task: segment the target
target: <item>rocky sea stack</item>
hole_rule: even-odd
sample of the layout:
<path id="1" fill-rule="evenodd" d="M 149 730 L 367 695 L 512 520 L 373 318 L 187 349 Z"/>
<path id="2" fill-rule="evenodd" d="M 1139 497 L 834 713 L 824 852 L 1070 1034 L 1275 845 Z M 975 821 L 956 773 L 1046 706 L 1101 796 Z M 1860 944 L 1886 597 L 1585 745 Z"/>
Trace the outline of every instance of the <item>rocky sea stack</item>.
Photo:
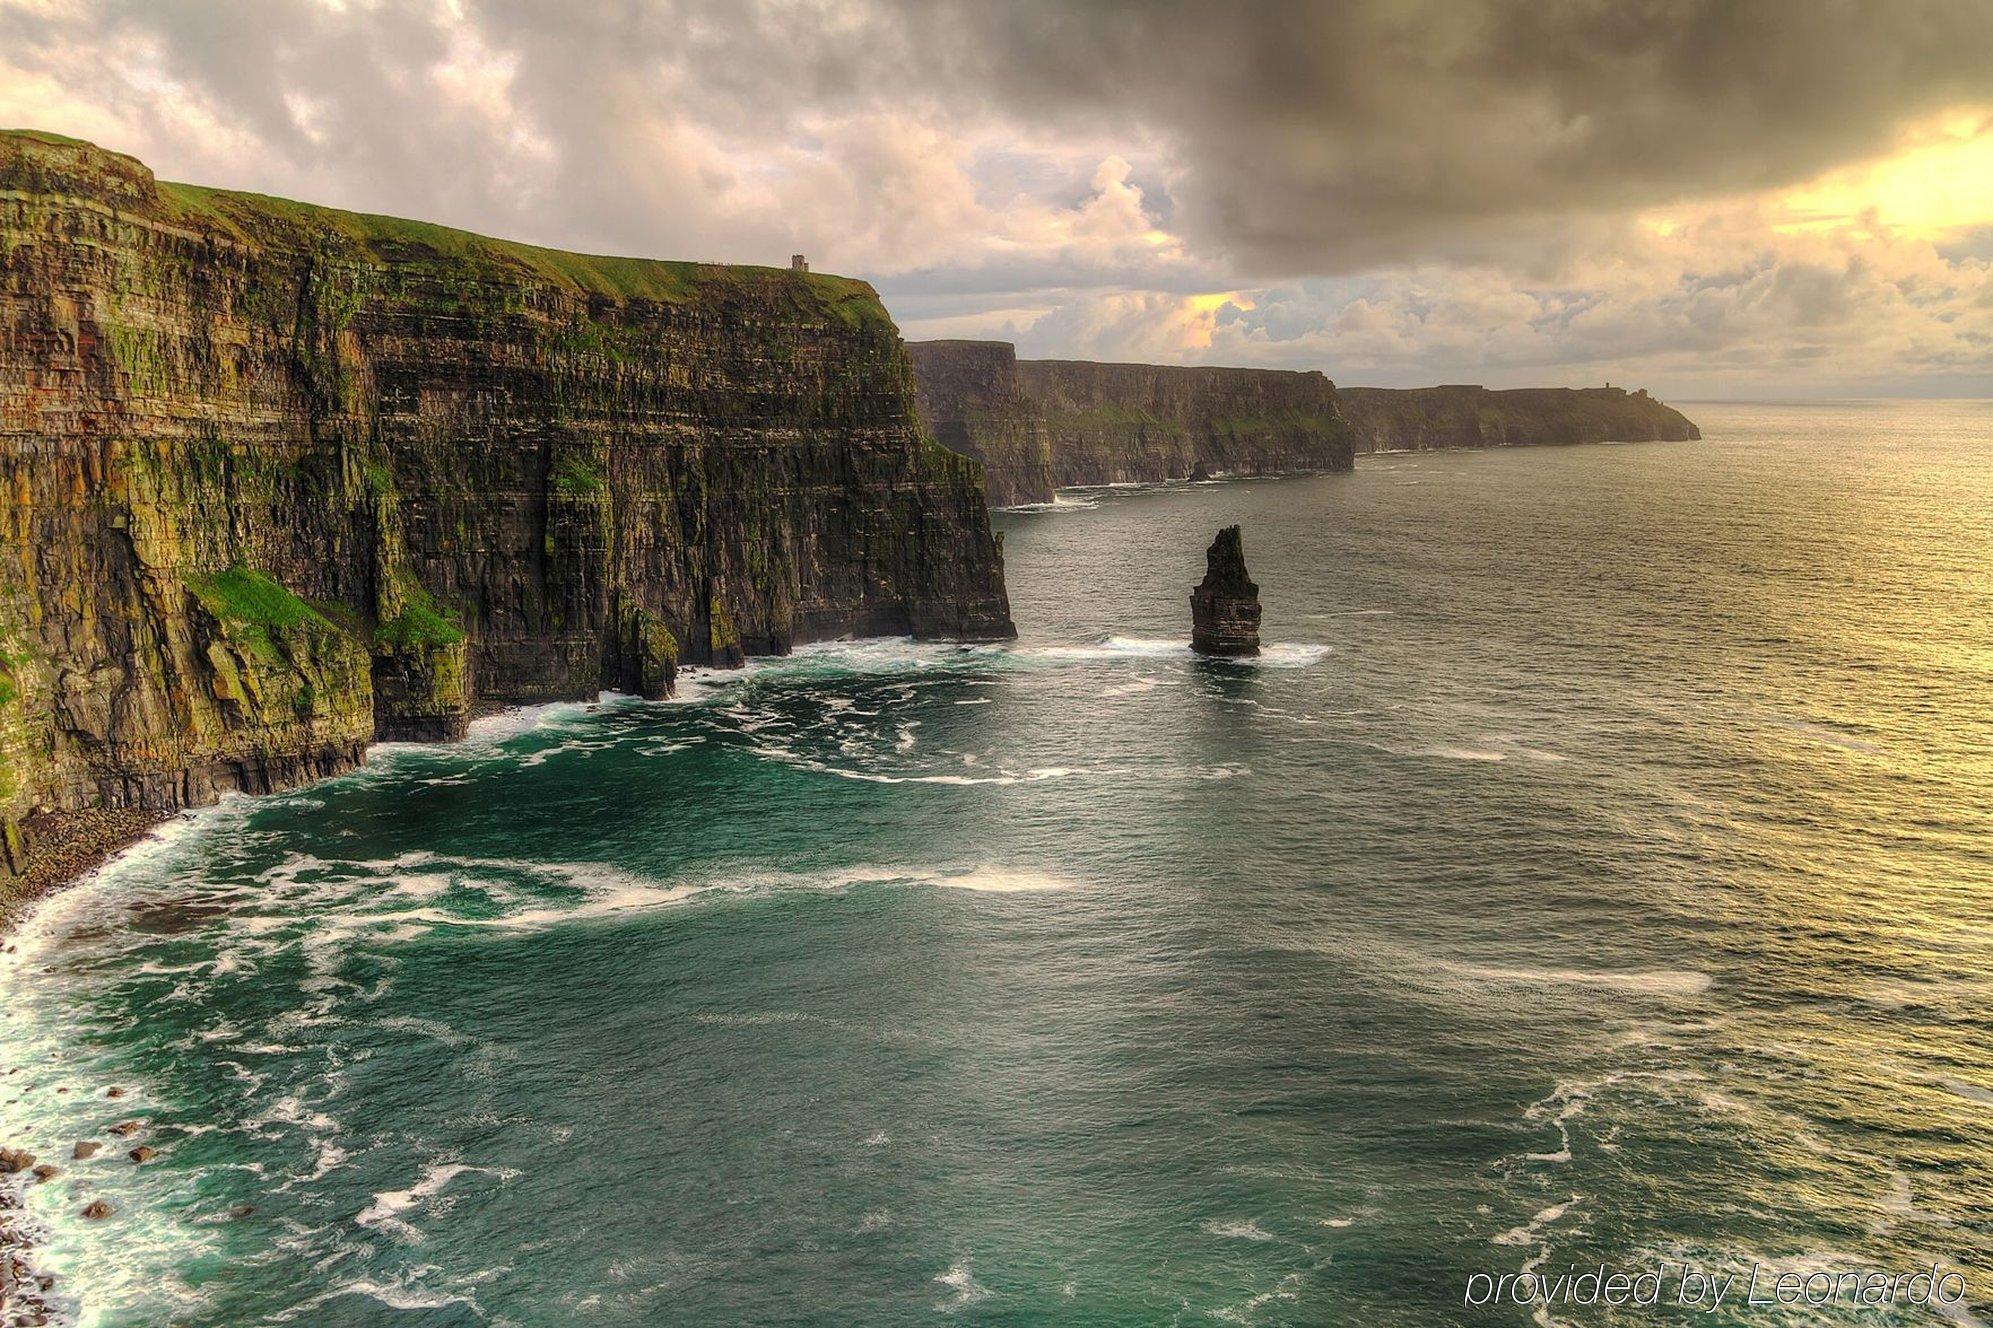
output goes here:
<path id="1" fill-rule="evenodd" d="M 1260 654 L 1259 628 L 1262 614 L 1257 585 L 1249 578 L 1243 554 L 1241 527 L 1234 525 L 1220 530 L 1207 552 L 1207 574 L 1191 596 L 1193 616 L 1192 648 L 1200 654 L 1225 657 L 1248 657 Z"/>

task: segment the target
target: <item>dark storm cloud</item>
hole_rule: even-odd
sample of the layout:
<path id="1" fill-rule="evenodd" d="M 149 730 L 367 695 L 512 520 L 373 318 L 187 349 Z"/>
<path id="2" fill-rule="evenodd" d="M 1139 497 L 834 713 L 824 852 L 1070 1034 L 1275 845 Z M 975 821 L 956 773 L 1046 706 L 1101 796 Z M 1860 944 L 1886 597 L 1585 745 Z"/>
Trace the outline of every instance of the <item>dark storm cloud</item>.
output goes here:
<path id="1" fill-rule="evenodd" d="M 822 268 L 873 277 L 913 335 L 1012 335 L 1038 354 L 1319 366 L 1348 381 L 1620 379 L 1633 366 L 1722 390 L 1769 366 L 1833 361 L 1841 382 L 1993 382 L 1993 245 L 1977 213 L 1949 232 L 1919 232 L 1836 202 L 1817 218 L 1783 208 L 1778 191 L 1893 152 L 1951 111 L 1993 111 L 1993 0 L 1385 0 L 1200 3 L 1172 0 L 0 0 L 0 121 L 39 125 L 135 152 L 166 175 L 429 219 L 567 248 L 778 264 L 799 248 Z"/>
<path id="2" fill-rule="evenodd" d="M 896 112 L 961 131 L 1015 125 L 1046 136 L 1154 145 L 1139 169 L 1154 209 L 1191 243 L 1251 276 L 1350 271 L 1385 262 L 1559 253 L 1629 209 L 1798 181 L 1836 164 L 1888 150 L 1904 122 L 1993 94 L 1993 7 L 1982 0 L 1617 0 L 1393 0 L 1236 4 L 1112 0 L 866 0 L 853 4 L 469 0 L 456 12 L 483 49 L 514 68 L 509 97 L 551 147 L 557 207 L 606 238 L 655 239 L 661 188 L 697 212 L 699 191 L 727 185 L 711 164 L 672 154 L 666 140 L 687 121 L 716 127 L 730 143 L 794 143 L 800 117 Z M 422 68 L 446 58 L 447 28 L 430 5 L 330 6 L 307 0 L 121 0 L 14 22 L 23 45 L 139 36 L 158 49 L 164 69 L 280 153 L 349 155 L 391 200 L 455 189 L 464 208 L 503 209 L 508 202 L 479 177 L 475 130 L 426 111 Z M 300 96 L 323 123 L 310 139 L 298 127 Z"/>
<path id="3" fill-rule="evenodd" d="M 919 68 L 899 71 L 962 106 L 971 94 L 1000 114 L 1073 127 L 1134 123 L 1174 145 L 1181 225 L 1258 271 L 1324 271 L 1429 255 L 1456 256 L 1529 236 L 1555 217 L 1597 214 L 1800 181 L 1838 163 L 1888 151 L 1903 122 L 1993 95 L 1993 6 L 1976 0 L 1885 3 L 1821 0 L 1670 0 L 1340 3 L 1023 3 L 907 6 L 898 15 L 916 39 Z"/>
<path id="4" fill-rule="evenodd" d="M 834 7 L 724 4 L 595 12 L 564 81 L 616 52 L 676 63 L 710 111 L 777 133 L 795 107 L 849 108 L 893 101 L 956 121 L 1022 122 L 1049 133 L 1093 137 L 1153 135 L 1172 161 L 1179 226 L 1258 272 L 1324 271 L 1432 255 L 1457 256 L 1533 238 L 1555 245 L 1554 221 L 1800 181 L 1836 164 L 1888 151 L 1904 122 L 1993 94 L 1993 6 L 1978 0 L 1673 0 L 1329 3 L 1289 0 L 1247 5 L 1129 0 L 980 0 Z M 506 43 L 537 50 L 555 23 L 541 7 L 502 0 L 480 11 Z"/>

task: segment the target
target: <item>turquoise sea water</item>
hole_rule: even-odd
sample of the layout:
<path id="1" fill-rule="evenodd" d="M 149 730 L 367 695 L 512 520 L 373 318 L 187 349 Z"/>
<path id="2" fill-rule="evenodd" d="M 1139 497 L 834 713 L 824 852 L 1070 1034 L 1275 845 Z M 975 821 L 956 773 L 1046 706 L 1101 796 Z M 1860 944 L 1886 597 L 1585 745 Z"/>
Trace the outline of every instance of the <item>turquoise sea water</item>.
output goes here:
<path id="1" fill-rule="evenodd" d="M 1001 518 L 1020 642 L 1004 649 L 847 642 L 692 680 L 678 702 L 553 706 L 484 721 L 462 746 L 385 748 L 352 777 L 196 814 L 29 919 L 0 963 L 0 1131 L 66 1168 L 29 1198 L 48 1235 L 38 1256 L 85 1324 L 528 1325 L 1988 1323 L 1993 1303 L 1993 404 L 1690 407 L 1705 442 L 1365 458 L 1357 475 L 1096 492 Z M 1465 1305 L 1474 1274 L 1667 1267 L 1912 1270 L 1937 1261 L 1970 1283 L 1966 1303 L 1936 1310 Z M 1256 665 L 1201 663 L 1180 647 L 1205 542 L 1239 521 L 1275 647 Z M 68 1162 L 69 1144 L 131 1117 L 160 1156 Z M 76 1211 L 100 1195 L 120 1214 L 93 1224 Z"/>

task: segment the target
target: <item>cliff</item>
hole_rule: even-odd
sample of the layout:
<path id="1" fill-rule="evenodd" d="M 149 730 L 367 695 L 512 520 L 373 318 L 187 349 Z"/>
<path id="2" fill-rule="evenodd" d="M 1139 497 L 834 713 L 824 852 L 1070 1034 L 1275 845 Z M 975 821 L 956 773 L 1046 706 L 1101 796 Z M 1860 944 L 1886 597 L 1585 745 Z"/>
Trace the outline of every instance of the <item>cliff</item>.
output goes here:
<path id="1" fill-rule="evenodd" d="M 1641 391 L 1630 393 L 1618 388 L 1489 390 L 1480 386 L 1456 385 L 1416 389 L 1342 388 L 1342 410 L 1354 428 L 1359 452 L 1621 441 L 1676 441 L 1700 439 L 1700 432 L 1687 418 Z"/>
<path id="2" fill-rule="evenodd" d="M 925 440 L 915 417 L 912 368 L 893 323 L 864 283 L 784 270 L 588 257 L 240 193 L 161 183 L 140 162 L 69 139 L 0 133 L 0 878 L 34 869 L 34 839 L 60 840 L 64 814 L 196 805 L 230 789 L 267 790 L 352 766 L 372 740 L 460 735 L 473 703 L 591 696 L 602 687 L 663 695 L 679 662 L 722 662 L 845 633 L 989 638 L 1011 635 L 1001 568 L 973 462 Z"/>
<path id="3" fill-rule="evenodd" d="M 1187 477 L 1200 466 L 1211 473 L 1258 474 L 1351 469 L 1353 438 L 1340 412 L 1336 386 L 1319 372 L 1207 367 L 1187 367 L 1049 360 L 1019 362 L 1020 381 L 1043 413 L 1052 445 L 1054 481 L 1058 487 Z"/>
<path id="4" fill-rule="evenodd" d="M 1024 391 L 1014 347 L 1007 342 L 950 340 L 908 343 L 915 372 L 918 411 L 922 423 L 943 446 L 982 462 L 985 499 L 995 508 L 1050 501 L 1055 487 L 1052 446 L 1044 417 L 1036 402 Z"/>
<path id="5" fill-rule="evenodd" d="M 941 443 L 984 462 L 986 494 L 992 506 L 1051 501 L 1056 487 L 1186 478 L 1199 471 L 1259 474 L 1351 468 L 1352 434 L 1338 411 L 1336 387 L 1321 373 L 1062 361 L 1018 361 L 1011 345 L 1002 342 L 940 341 L 911 344 L 923 420 Z"/>

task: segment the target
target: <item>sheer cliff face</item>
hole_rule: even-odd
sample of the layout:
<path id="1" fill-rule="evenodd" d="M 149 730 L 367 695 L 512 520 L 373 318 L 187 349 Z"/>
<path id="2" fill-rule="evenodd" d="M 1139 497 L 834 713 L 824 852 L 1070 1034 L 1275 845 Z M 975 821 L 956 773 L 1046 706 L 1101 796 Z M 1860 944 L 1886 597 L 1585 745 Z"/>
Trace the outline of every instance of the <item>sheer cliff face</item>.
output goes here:
<path id="1" fill-rule="evenodd" d="M 982 463 L 985 495 L 990 506 L 1002 507 L 1050 501 L 1055 483 L 1051 441 L 1039 405 L 1023 392 L 1014 346 L 1007 342 L 953 340 L 909 343 L 916 376 L 918 409 L 922 423 L 942 445 Z"/>
<path id="2" fill-rule="evenodd" d="M 1458 385 L 1406 390 L 1344 387 L 1341 394 L 1344 412 L 1355 429 L 1359 452 L 1618 441 L 1678 441 L 1700 439 L 1700 432 L 1685 416 L 1642 392 L 1629 393 L 1619 388 L 1489 390 L 1480 386 Z"/>
<path id="3" fill-rule="evenodd" d="M 1000 563 L 972 462 L 921 438 L 907 353 L 869 286 L 823 275 L 584 257 L 254 196 L 157 183 L 139 162 L 48 135 L 0 134 L 0 827 L 0 867 L 21 865 L 21 820 L 34 810 L 195 804 L 229 788 L 266 789 L 350 765 L 373 738 L 460 734 L 472 701 L 592 696 L 602 686 L 661 695 L 679 662 L 725 662 L 847 632 L 986 638 L 1011 634 Z"/>
<path id="4" fill-rule="evenodd" d="M 912 344 L 923 420 L 942 443 L 984 462 L 986 495 L 993 506 L 1051 501 L 1055 487 L 1185 478 L 1198 471 L 1258 474 L 1350 468 L 1352 435 L 1338 412 L 1335 386 L 1319 373 L 1248 369 L 1196 368 L 1062 361 L 1018 361 L 1009 342 L 938 341 Z"/>
<path id="5" fill-rule="evenodd" d="M 1646 394 L 1613 388 L 1489 390 L 1475 385 L 1414 389 L 1337 388 L 1319 373 L 1227 368 L 1190 368 L 1069 361 L 1018 361 L 1009 342 L 938 341 L 912 344 L 923 422 L 944 445 L 984 462 L 986 494 L 992 506 L 1051 501 L 1054 488 L 1183 477 L 1200 471 L 1256 474 L 1351 468 L 1352 452 L 1616 441 L 1690 440 L 1701 437 L 1694 423 Z"/>
<path id="6" fill-rule="evenodd" d="M 1043 413 L 1052 442 L 1055 484 L 1063 486 L 1184 478 L 1197 471 L 1261 474 L 1317 470 L 1348 470 L 1352 464 L 1352 435 L 1340 412 L 1335 385 L 1319 372 L 1055 361 L 1019 361 L 1021 384 Z"/>

